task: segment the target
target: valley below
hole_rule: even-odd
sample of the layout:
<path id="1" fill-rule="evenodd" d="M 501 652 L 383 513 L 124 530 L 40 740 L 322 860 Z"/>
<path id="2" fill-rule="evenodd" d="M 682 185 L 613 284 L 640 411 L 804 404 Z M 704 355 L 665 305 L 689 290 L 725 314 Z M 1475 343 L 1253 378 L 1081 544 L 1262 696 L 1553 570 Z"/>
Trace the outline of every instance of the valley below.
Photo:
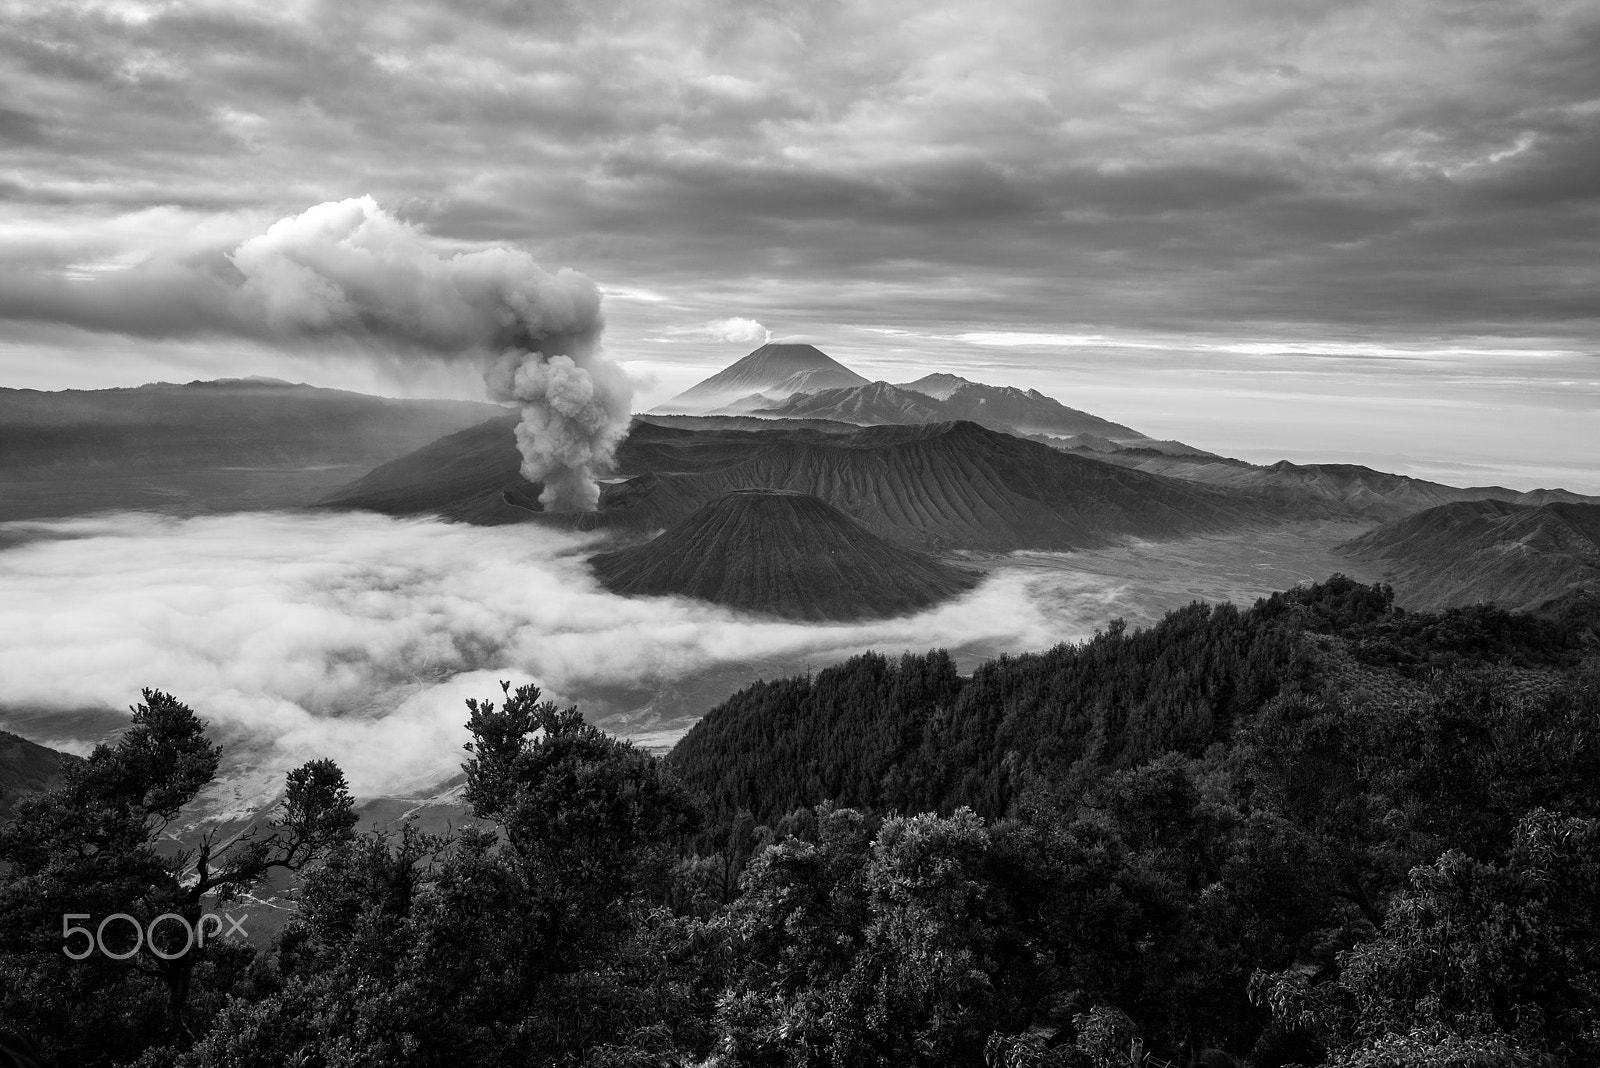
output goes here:
<path id="1" fill-rule="evenodd" d="M 367 466 L 355 463 L 329 463 L 222 467 L 169 471 L 128 472 L 112 467 L 101 472 L 77 473 L 22 479 L 0 478 L 0 523 L 117 511 L 139 511 L 181 516 L 244 511 L 266 511 L 298 508 L 333 492 L 364 473 Z"/>
<path id="2" fill-rule="evenodd" d="M 1130 627 L 1151 624 L 1170 611 L 1197 600 L 1216 603 L 1227 601 L 1243 607 L 1270 593 L 1342 573 L 1363 582 L 1380 581 L 1382 568 L 1347 558 L 1336 550 L 1339 545 L 1371 528 L 1371 524 L 1357 521 L 1322 521 L 1241 535 L 1206 536 L 1167 542 L 1135 542 L 1118 546 L 1063 553 L 1018 552 L 985 560 L 980 554 L 962 554 L 960 558 L 966 565 L 1000 567 L 1056 577 L 1064 597 L 1076 585 L 1082 596 L 1102 598 L 1107 618 L 1122 617 Z"/>
<path id="3" fill-rule="evenodd" d="M 1168 612 L 1196 601 L 1231 602 L 1243 608 L 1274 592 L 1342 573 L 1363 582 L 1378 581 L 1380 569 L 1341 556 L 1335 548 L 1371 527 L 1360 522 L 1320 522 L 1261 533 L 1190 538 L 1171 542 L 1145 542 L 1072 552 L 952 553 L 945 558 L 961 567 L 982 572 L 986 578 L 1002 577 L 1018 596 L 1017 608 L 1037 611 L 1060 626 L 1046 644 L 1025 649 L 981 637 L 950 650 L 963 674 L 992 657 L 1085 640 L 1119 617 L 1132 628 L 1153 624 Z M 814 671 L 871 648 L 884 652 L 900 651 L 891 647 L 842 645 L 797 655 L 782 655 L 694 673 L 637 696 L 645 699 L 634 708 L 619 708 L 627 697 L 617 693 L 601 706 L 611 709 L 590 717 L 594 722 L 645 747 L 665 751 L 708 710 L 751 682 Z"/>
<path id="4" fill-rule="evenodd" d="M 367 819 L 384 826 L 411 812 L 448 822 L 464 812 L 455 798 L 468 696 L 495 697 L 498 680 L 536 681 L 605 730 L 661 754 L 712 708 L 754 682 L 818 671 L 868 650 L 894 655 L 947 647 L 963 673 L 992 658 L 1086 640 L 1116 617 L 1140 627 L 1193 600 L 1250 602 L 1273 591 L 1341 571 L 1370 580 L 1371 569 L 1352 567 L 1332 549 L 1371 524 L 1334 522 L 1061 552 L 950 552 L 939 558 L 981 578 L 977 588 L 940 606 L 894 619 L 848 623 L 800 622 L 706 606 L 681 598 L 624 598 L 599 588 L 582 564 L 584 547 L 606 544 L 602 535 L 559 535 L 534 526 L 482 528 L 433 521 L 278 513 L 162 519 L 131 513 L 66 524 L 7 524 L 0 533 L 53 534 L 0 553 L 0 568 L 31 569 L 39 601 L 15 602 L 0 624 L 12 637 L 3 665 L 15 684 L 0 710 L 0 728 L 80 755 L 117 735 L 141 686 L 164 688 L 195 705 L 225 749 L 222 773 L 184 816 L 191 828 L 254 819 L 277 802 L 284 772 L 303 759 L 328 754 L 347 767 Z M 215 599 L 184 600 L 171 569 L 187 559 L 190 583 L 207 581 L 209 552 L 255 562 L 256 581 Z M 27 607 L 47 600 L 75 633 L 24 639 Z M 505 625 L 488 626 L 458 602 L 478 596 L 481 582 L 494 585 Z M 387 652 L 355 651 L 352 635 L 322 637 L 322 627 L 361 629 L 360 641 Z M 451 561 L 494 555 L 511 561 L 486 571 Z M 74 661 L 91 665 L 70 683 L 52 676 Z M 215 637 L 230 616 L 253 623 L 228 638 Z M 631 651 L 587 658 L 583 650 L 613 650 L 622 641 Z M 311 584 L 351 589 L 332 601 Z M 411 559 L 399 572 L 386 561 L 397 555 Z M 240 692 L 239 677 L 254 678 L 254 692 Z M 95 559 L 122 576 L 96 571 Z"/>

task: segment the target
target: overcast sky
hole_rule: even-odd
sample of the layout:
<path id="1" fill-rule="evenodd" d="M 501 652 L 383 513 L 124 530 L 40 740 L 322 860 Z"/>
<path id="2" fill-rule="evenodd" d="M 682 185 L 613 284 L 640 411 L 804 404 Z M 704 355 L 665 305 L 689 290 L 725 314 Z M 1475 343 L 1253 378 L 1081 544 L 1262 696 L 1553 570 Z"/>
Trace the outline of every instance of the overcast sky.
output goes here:
<path id="1" fill-rule="evenodd" d="M 905 380 L 934 369 L 1039 389 L 1142 430 L 1253 458 L 1356 458 L 1462 480 L 1600 490 L 1600 4 L 1528 0 L 987 0 L 901 3 L 456 0 L 452 2 L 0 3 L 0 385 L 67 388 L 256 373 L 391 392 L 473 392 L 475 382 L 449 373 L 402 382 L 352 354 L 207 331 L 166 332 L 100 314 L 92 294 L 131 269 L 247 238 L 316 204 L 366 195 L 449 250 L 509 246 L 589 274 L 605 292 L 606 348 L 638 377 L 643 406 L 742 356 L 755 334 L 708 325 L 739 317 L 812 341 L 869 376 Z"/>

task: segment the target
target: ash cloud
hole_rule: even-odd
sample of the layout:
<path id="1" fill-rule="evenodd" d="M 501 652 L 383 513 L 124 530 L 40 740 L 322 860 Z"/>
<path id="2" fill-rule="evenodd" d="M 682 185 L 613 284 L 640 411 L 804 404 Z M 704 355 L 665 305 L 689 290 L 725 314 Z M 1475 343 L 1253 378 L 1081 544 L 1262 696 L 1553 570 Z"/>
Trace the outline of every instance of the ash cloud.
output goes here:
<path id="1" fill-rule="evenodd" d="M 520 407 L 523 417 L 518 433 L 525 478 L 544 484 L 544 507 L 558 511 L 593 509 L 599 496 L 593 475 L 608 465 L 628 424 L 632 393 L 627 377 L 601 353 L 601 293 L 591 278 L 568 268 L 549 273 L 523 251 L 501 248 L 443 253 L 420 229 L 388 213 L 369 196 L 318 205 L 242 240 L 192 241 L 161 251 L 130 267 L 75 281 L 39 274 L 12 274 L 0 280 L 0 318 L 53 321 L 92 330 L 156 338 L 228 335 L 272 342 L 327 346 L 405 365 L 420 362 L 464 362 L 482 368 L 491 398 Z"/>
<path id="2" fill-rule="evenodd" d="M 583 560 L 594 537 L 527 527 L 489 528 L 367 515 L 240 514 L 179 519 L 127 513 L 55 521 L 0 524 L 0 589 L 0 678 L 6 679 L 0 726 L 50 742 L 71 744 L 73 722 L 87 743 L 104 735 L 106 715 L 84 720 L 84 709 L 123 710 L 146 685 L 168 690 L 195 707 L 226 747 L 231 779 L 275 790 L 285 769 L 316 755 L 335 758 L 363 796 L 418 790 L 456 773 L 462 758 L 464 697 L 497 695 L 497 680 L 537 681 L 554 697 L 595 713 L 606 694 L 671 691 L 699 673 L 715 672 L 728 687 L 872 648 L 888 652 L 943 646 L 1016 651 L 1083 637 L 1109 616 L 1110 583 L 1086 576 L 1075 580 L 1001 571 L 965 597 L 916 616 L 872 623 L 825 626 L 759 619 L 686 599 L 623 599 L 598 587 Z M 1076 582 L 1072 598 L 1061 597 L 1061 582 Z"/>

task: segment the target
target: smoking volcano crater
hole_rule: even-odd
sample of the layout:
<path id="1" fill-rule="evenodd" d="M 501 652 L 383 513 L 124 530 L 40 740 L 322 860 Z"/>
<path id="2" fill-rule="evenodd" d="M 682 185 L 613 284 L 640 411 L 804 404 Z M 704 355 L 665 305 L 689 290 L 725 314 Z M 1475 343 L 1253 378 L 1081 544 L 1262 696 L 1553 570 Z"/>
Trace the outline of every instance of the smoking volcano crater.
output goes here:
<path id="1" fill-rule="evenodd" d="M 603 486 L 597 511 L 554 516 L 540 509 L 540 487 L 522 476 L 510 419 L 489 421 L 390 462 L 320 502 L 320 507 L 365 509 L 392 515 L 432 515 L 485 525 L 540 521 L 578 529 L 608 529 L 642 535 L 671 526 L 733 490 L 775 488 L 815 495 L 886 540 L 920 551 L 1074 550 L 1109 545 L 1129 537 L 1159 540 L 1261 527 L 1278 518 L 1266 503 L 1247 494 L 1139 472 L 1057 450 L 968 422 L 862 428 L 834 423 L 831 432 L 808 427 L 722 428 L 710 419 L 703 430 L 660 425 L 638 418 L 615 454 L 614 480 Z"/>
<path id="2" fill-rule="evenodd" d="M 922 609 L 974 587 L 979 577 L 923 554 L 886 541 L 815 496 L 785 489 L 737 489 L 702 507 L 646 544 L 595 556 L 590 563 L 602 584 L 616 593 L 636 595 L 684 595 L 744 610 L 810 621 L 850 620 L 896 616 Z"/>

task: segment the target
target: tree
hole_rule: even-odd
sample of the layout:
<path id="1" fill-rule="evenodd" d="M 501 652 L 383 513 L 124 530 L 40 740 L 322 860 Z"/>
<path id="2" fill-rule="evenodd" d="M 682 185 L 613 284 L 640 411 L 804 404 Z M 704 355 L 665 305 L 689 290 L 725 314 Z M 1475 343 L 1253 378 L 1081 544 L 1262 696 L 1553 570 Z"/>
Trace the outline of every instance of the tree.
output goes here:
<path id="1" fill-rule="evenodd" d="M 1519 822 L 1508 855 L 1499 862 L 1476 861 L 1453 849 L 1412 872 L 1408 888 L 1394 896 L 1380 935 L 1341 954 L 1338 978 L 1315 986 L 1293 973 L 1257 979 L 1258 993 L 1280 1018 L 1315 1031 L 1331 1051 L 1329 1064 L 1375 1068 L 1387 1065 L 1474 1066 L 1534 1064 L 1589 1065 L 1600 1060 L 1600 820 L 1558 816 L 1540 808 Z"/>
<path id="2" fill-rule="evenodd" d="M 817 810 L 816 841 L 791 840 L 767 848 L 747 868 L 744 893 L 728 916 L 742 966 L 718 1008 L 724 1059 L 732 1065 L 936 1065 L 980 1062 L 993 1024 L 990 942 L 984 863 L 989 846 L 987 830 L 969 809 L 946 818 L 931 814 L 887 819 L 872 837 L 869 822 L 858 812 L 825 805 Z"/>
<path id="3" fill-rule="evenodd" d="M 186 1064 L 208 1068 L 262 1068 L 302 1060 L 342 1068 L 631 1063 L 706 1040 L 698 1021 L 710 1012 L 694 982 L 696 930 L 661 909 L 679 842 L 698 827 L 698 809 L 658 760 L 584 722 L 576 710 L 541 701 L 539 688 L 502 686 L 505 703 L 470 700 L 466 797 L 483 826 L 470 827 L 445 840 L 403 831 L 397 839 L 372 835 L 354 839 L 306 882 L 302 921 L 284 938 L 282 988 L 254 1003 L 232 1005 Z"/>
<path id="4" fill-rule="evenodd" d="M 193 710 L 167 693 L 146 689 L 127 730 L 115 746 L 101 745 L 84 761 L 71 765 L 59 790 L 21 800 L 11 821 L 0 829 L 0 1016 L 36 1033 L 51 1053 L 67 1056 L 130 1059 L 149 1044 L 187 1045 L 245 967 L 250 951 L 214 940 L 193 939 L 208 901 L 224 902 L 256 886 L 275 868 L 298 872 L 348 835 L 356 819 L 343 776 L 331 761 L 314 761 L 288 773 L 283 804 L 264 835 L 255 825 L 220 842 L 215 831 L 204 834 L 196 847 L 165 854 L 159 848 L 166 830 L 215 774 L 221 755 Z M 103 928 L 102 939 L 121 961 L 96 952 L 78 961 L 63 955 L 64 916 L 86 916 L 95 922 L 118 913 L 132 918 Z M 196 976 L 206 979 L 207 1004 L 192 1012 Z M 179 917 L 154 925 L 159 916 Z"/>

